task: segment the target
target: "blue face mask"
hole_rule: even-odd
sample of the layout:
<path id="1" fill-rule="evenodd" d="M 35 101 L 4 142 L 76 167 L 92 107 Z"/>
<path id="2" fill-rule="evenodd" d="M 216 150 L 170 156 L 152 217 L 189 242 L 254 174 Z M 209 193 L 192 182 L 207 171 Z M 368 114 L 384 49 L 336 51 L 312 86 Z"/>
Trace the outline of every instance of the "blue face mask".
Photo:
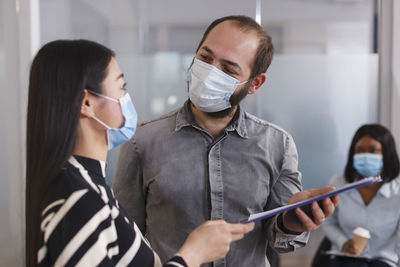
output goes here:
<path id="1" fill-rule="evenodd" d="M 353 166 L 356 171 L 361 175 L 365 177 L 379 176 L 382 171 L 383 167 L 383 156 L 379 154 L 365 153 L 358 153 L 360 154 L 355 154 L 353 157 Z"/>
<path id="2" fill-rule="evenodd" d="M 105 127 L 107 128 L 108 149 L 110 150 L 113 148 L 125 143 L 130 140 L 133 136 L 136 130 L 137 122 L 137 113 L 134 106 L 132 100 L 127 92 L 122 98 L 118 99 L 111 98 L 91 91 L 90 92 L 106 99 L 120 104 L 123 117 L 124 117 L 124 125 L 120 128 L 116 129 L 110 127 L 99 119 L 93 115 L 93 119 L 94 119 Z"/>

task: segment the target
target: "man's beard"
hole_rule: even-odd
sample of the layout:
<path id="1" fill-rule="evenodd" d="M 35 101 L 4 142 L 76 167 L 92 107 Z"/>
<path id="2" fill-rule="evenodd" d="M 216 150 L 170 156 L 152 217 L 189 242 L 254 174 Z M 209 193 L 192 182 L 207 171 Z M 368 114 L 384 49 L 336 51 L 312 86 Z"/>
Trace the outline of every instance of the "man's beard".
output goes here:
<path id="1" fill-rule="evenodd" d="M 251 86 L 251 80 L 247 81 L 249 82 L 236 94 L 233 94 L 230 99 L 231 107 L 221 111 L 213 112 L 206 112 L 207 115 L 214 118 L 224 118 L 229 116 L 233 116 L 232 112 L 236 111 L 235 107 L 240 104 L 241 101 L 247 96 L 249 87 Z"/>

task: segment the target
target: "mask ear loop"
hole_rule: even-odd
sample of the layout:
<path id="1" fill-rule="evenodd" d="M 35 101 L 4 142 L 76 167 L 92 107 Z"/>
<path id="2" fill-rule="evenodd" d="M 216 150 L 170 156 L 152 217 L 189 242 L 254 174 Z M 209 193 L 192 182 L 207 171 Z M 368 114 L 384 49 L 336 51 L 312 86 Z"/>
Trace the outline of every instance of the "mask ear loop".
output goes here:
<path id="1" fill-rule="evenodd" d="M 91 93 L 100 97 L 102 97 L 106 99 L 114 102 L 119 103 L 119 101 L 120 100 L 116 99 L 103 95 L 87 89 L 86 90 Z"/>
<path id="2" fill-rule="evenodd" d="M 254 77 L 251 77 L 247 80 L 239 83 L 238 86 L 246 83 L 251 82 L 253 81 Z"/>
<path id="3" fill-rule="evenodd" d="M 119 103 L 119 100 L 117 100 L 113 98 L 97 93 L 91 90 L 85 89 L 89 92 L 100 97 L 102 97 L 106 99 L 114 102 Z M 103 122 L 95 116 L 93 116 L 94 121 L 95 120 L 106 128 L 106 129 L 111 130 L 112 128 Z"/>
<path id="4" fill-rule="evenodd" d="M 106 124 L 97 118 L 98 117 L 93 116 L 94 121 L 95 120 L 109 130 L 113 129 Z"/>

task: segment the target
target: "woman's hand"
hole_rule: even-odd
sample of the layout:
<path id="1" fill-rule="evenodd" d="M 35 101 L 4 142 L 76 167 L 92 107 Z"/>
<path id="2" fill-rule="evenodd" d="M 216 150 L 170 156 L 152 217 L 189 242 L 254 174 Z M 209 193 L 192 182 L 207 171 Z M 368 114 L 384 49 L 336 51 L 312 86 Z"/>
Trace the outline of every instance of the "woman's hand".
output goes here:
<path id="1" fill-rule="evenodd" d="M 184 244 L 178 252 L 190 267 L 197 267 L 201 264 L 213 261 L 225 257 L 229 250 L 231 242 L 233 242 L 242 239 L 244 235 L 254 229 L 254 223 L 246 224 L 229 224 L 222 220 L 218 220 L 216 221 L 207 221 L 198 227 L 189 235 Z"/>
<path id="2" fill-rule="evenodd" d="M 349 239 L 343 244 L 342 249 L 343 252 L 355 255 L 359 255 L 361 252 L 365 252 L 366 251 L 366 247 L 364 247 L 363 251 L 356 245 L 352 239 Z"/>

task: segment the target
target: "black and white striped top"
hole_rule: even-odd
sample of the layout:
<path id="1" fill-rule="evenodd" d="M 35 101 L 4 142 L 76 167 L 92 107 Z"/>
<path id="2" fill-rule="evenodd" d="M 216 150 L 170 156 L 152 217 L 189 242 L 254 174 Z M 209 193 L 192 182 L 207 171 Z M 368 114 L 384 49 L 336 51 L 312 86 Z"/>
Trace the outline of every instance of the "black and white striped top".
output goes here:
<path id="1" fill-rule="evenodd" d="M 151 248 L 134 222 L 129 220 L 126 213 L 119 205 L 112 191 L 105 183 L 105 163 L 100 161 L 78 156 L 73 156 L 66 167 L 57 178 L 49 191 L 45 196 L 46 204 L 41 216 L 41 244 L 38 253 L 38 266 L 137 266 L 144 267 L 162 266 L 158 256 Z M 187 266 L 183 259 L 178 254 L 163 266 L 183 267 Z"/>

